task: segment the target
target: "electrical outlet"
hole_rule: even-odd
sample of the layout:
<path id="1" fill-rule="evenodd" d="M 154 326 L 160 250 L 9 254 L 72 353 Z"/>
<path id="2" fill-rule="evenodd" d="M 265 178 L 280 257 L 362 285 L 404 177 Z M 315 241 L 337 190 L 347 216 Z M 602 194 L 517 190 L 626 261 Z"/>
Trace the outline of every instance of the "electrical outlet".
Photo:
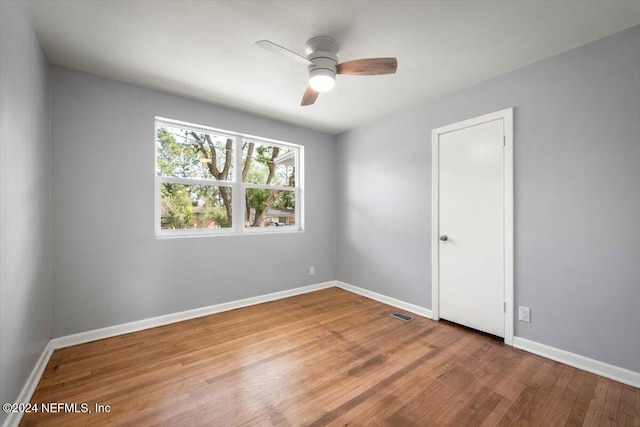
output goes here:
<path id="1" fill-rule="evenodd" d="M 314 266 L 310 266 L 309 269 L 309 275 L 312 276 L 315 274 L 315 268 Z"/>
<path id="2" fill-rule="evenodd" d="M 519 315 L 518 317 L 520 321 L 527 322 L 531 322 L 530 313 L 530 309 L 529 307 L 519 306 Z"/>

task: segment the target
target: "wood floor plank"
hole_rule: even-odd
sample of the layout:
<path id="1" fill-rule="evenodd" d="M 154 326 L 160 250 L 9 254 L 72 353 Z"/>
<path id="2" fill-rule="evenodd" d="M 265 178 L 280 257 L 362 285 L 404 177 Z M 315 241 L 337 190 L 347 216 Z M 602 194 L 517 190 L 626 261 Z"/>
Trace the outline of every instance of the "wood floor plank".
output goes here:
<path id="1" fill-rule="evenodd" d="M 438 359 L 433 359 L 430 364 L 426 363 L 411 375 L 404 376 L 352 410 L 342 416 L 336 420 L 336 425 L 341 423 L 345 424 L 354 417 L 366 425 L 375 424 L 377 420 L 385 419 L 387 424 L 398 424 L 397 419 L 402 418 L 406 423 L 407 415 L 405 409 L 402 405 L 415 401 L 421 392 L 431 393 L 430 387 L 424 388 L 413 387 L 417 380 L 438 387 L 438 380 L 444 381 L 441 375 L 428 378 L 430 374 L 437 372 Z M 485 366 L 492 362 L 490 356 L 480 360 L 475 364 L 467 364 L 465 359 L 478 359 L 479 354 L 487 356 L 491 347 L 499 347 L 494 343 L 478 342 L 464 348 L 449 348 L 455 351 L 456 365 L 470 367 L 465 373 L 471 380 L 468 387 L 463 390 L 457 390 L 458 396 L 453 405 L 458 413 L 452 424 L 463 425 L 479 404 L 474 404 L 474 399 L 478 399 L 480 403 L 486 399 L 488 392 L 483 386 L 491 376 L 480 374 Z M 450 355 L 442 355 L 440 365 L 444 365 L 450 359 Z M 438 412 L 446 416 L 442 407 Z M 464 381 L 464 377 L 460 376 L 460 380 Z M 395 410 L 398 406 L 401 410 Z M 460 342 L 454 344 L 460 345 Z"/>
<path id="2" fill-rule="evenodd" d="M 621 418 L 620 425 L 630 426 L 640 426 L 640 398 L 638 402 L 635 401 L 636 397 L 634 395 L 636 390 L 632 387 L 627 385 L 623 385 L 622 388 L 620 400 L 619 413 Z"/>
<path id="3" fill-rule="evenodd" d="M 282 426 L 409 425 L 475 426 L 518 425 L 626 425 L 640 427 L 640 390 L 503 345 L 502 340 L 443 321 L 435 322 L 419 317 L 406 324 L 388 316 L 397 309 L 336 288 L 324 290 L 54 351 L 34 394 L 32 403 L 87 403 L 93 413 L 31 413 L 24 416 L 20 425 L 70 426 L 99 425 L 137 426 L 274 425 Z M 95 413 L 95 403 L 110 406 L 110 412 Z"/>

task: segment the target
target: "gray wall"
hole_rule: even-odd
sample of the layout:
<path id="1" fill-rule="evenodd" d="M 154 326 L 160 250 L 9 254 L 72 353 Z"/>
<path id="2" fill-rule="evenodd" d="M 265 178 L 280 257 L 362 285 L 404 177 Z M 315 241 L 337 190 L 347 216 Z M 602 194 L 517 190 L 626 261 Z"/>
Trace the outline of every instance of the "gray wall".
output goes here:
<path id="1" fill-rule="evenodd" d="M 387 119 L 344 133 L 338 137 L 338 240 L 337 279 L 425 307 L 431 307 L 430 262 L 430 195 L 431 129 L 508 107 L 515 107 L 515 303 L 531 307 L 532 323 L 516 322 L 515 335 L 638 372 L 640 368 L 640 173 L 640 27 L 636 27 L 540 62 Z"/>
<path id="2" fill-rule="evenodd" d="M 0 344 L 0 402 L 14 402 L 50 337 L 51 327 L 50 302 L 50 125 L 49 66 L 38 41 L 25 3 L 1 1 L 0 6 Z M 0 423 L 6 418 L 6 414 L 0 413 Z"/>
<path id="3" fill-rule="evenodd" d="M 52 97 L 53 257 L 53 333 L 55 337 L 293 288 L 335 279 L 335 236 L 333 163 L 335 142 L 332 136 L 235 111 L 59 67 L 52 67 Z M 305 146 L 305 231 L 301 233 L 263 235 L 154 239 L 154 119 L 156 115 L 300 144 Z M 315 266 L 315 276 L 309 276 L 310 265 Z"/>

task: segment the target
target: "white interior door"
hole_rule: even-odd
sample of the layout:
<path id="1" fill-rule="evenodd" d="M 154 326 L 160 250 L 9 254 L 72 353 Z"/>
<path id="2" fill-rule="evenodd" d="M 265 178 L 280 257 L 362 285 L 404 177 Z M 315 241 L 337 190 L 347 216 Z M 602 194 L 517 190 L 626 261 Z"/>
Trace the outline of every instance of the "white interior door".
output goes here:
<path id="1" fill-rule="evenodd" d="M 505 280 L 504 155 L 504 118 L 498 118 L 440 134 L 434 143 L 438 144 L 438 199 L 439 211 L 438 238 L 439 266 L 439 317 L 501 337 L 505 337 Z"/>

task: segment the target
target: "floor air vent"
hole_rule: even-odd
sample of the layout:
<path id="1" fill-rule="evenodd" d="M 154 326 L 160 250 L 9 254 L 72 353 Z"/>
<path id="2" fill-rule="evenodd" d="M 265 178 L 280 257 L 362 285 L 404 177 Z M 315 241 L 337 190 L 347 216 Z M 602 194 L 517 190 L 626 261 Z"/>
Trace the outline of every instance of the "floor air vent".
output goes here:
<path id="1" fill-rule="evenodd" d="M 391 317 L 400 320 L 404 322 L 408 322 L 412 320 L 412 317 L 407 316 L 402 314 L 398 312 L 394 312 L 396 313 L 391 314 Z"/>

